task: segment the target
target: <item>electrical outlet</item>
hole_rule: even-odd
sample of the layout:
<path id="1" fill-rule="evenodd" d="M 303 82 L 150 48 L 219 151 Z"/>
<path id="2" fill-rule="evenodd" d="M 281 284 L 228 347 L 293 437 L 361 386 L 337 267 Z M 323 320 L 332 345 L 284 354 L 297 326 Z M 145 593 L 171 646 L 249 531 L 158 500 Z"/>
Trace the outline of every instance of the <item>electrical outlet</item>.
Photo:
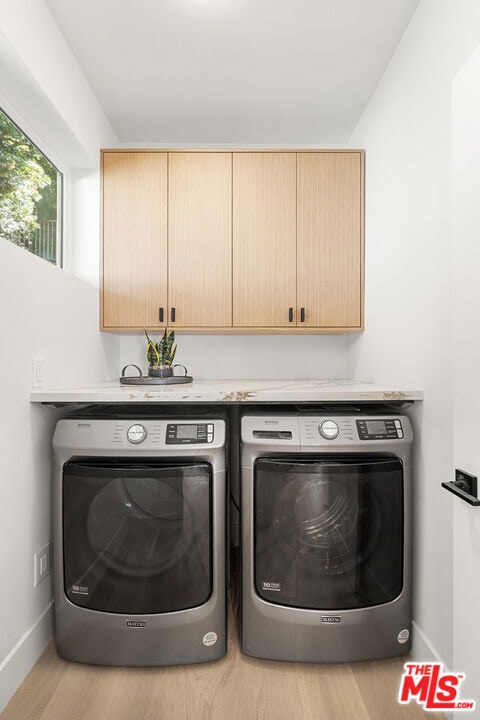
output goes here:
<path id="1" fill-rule="evenodd" d="M 38 389 L 44 387 L 44 360 L 41 358 L 32 358 L 32 387 Z"/>
<path id="2" fill-rule="evenodd" d="M 34 588 L 46 577 L 50 574 L 50 545 L 48 542 L 44 547 L 34 554 Z"/>

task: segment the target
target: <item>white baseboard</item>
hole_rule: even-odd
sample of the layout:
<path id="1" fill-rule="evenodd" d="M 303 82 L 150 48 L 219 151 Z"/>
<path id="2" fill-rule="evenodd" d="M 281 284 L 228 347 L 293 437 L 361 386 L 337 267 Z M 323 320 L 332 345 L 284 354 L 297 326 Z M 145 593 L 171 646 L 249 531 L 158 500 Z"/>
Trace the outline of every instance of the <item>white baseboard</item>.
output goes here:
<path id="1" fill-rule="evenodd" d="M 411 655 L 413 660 L 419 662 L 442 662 L 446 670 L 448 670 L 447 664 L 443 660 L 436 649 L 426 636 L 422 632 L 414 621 L 412 624 L 413 627 Z M 444 713 L 446 720 L 453 720 L 453 713 Z"/>
<path id="2" fill-rule="evenodd" d="M 412 624 L 413 629 L 411 655 L 413 660 L 419 662 L 423 661 L 442 662 L 446 665 L 436 649 L 426 636 L 422 632 L 414 621 Z"/>
<path id="3" fill-rule="evenodd" d="M 34 625 L 26 631 L 12 650 L 0 664 L 0 714 L 25 678 L 52 638 L 53 616 L 53 600 Z"/>

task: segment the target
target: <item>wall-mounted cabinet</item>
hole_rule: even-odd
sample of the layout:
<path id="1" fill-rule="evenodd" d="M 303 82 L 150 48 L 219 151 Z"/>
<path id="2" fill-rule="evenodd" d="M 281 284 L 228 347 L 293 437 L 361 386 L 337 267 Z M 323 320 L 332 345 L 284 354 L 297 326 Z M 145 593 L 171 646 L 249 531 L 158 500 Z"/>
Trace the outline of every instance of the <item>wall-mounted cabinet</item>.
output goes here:
<path id="1" fill-rule="evenodd" d="M 254 327 L 277 328 L 289 326 L 289 309 L 296 306 L 296 153 L 233 153 L 233 325 L 244 328 Z"/>
<path id="2" fill-rule="evenodd" d="M 312 328 L 360 329 L 363 324 L 363 157 L 360 153 L 348 152 L 308 153 L 297 153 L 297 324 Z"/>
<path id="3" fill-rule="evenodd" d="M 167 154 L 143 152 L 105 152 L 102 159 L 103 207 L 103 282 L 101 304 L 102 312 L 102 326 L 106 329 L 128 329 L 159 326 L 159 307 L 167 307 Z"/>
<path id="4" fill-rule="evenodd" d="M 232 263 L 231 244 L 232 210 L 231 202 L 232 182 L 232 162 L 231 153 L 169 153 L 168 171 L 168 323 L 173 326 L 214 328 L 232 326 Z"/>
<path id="5" fill-rule="evenodd" d="M 102 330 L 133 330 L 168 326 L 194 331 L 235 333 L 304 332 L 350 332 L 363 329 L 363 151 L 122 151 L 102 151 L 103 245 Z"/>

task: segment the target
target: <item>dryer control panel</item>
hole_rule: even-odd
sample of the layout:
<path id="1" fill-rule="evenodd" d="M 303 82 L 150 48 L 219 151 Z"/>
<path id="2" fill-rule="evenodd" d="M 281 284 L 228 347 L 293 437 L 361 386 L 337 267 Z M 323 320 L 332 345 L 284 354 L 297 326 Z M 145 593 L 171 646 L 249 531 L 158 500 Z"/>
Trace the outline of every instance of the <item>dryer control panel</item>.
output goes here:
<path id="1" fill-rule="evenodd" d="M 107 453 L 120 452 L 144 454 L 151 452 L 167 451 L 171 455 L 180 451 L 179 445 L 183 447 L 182 453 L 202 452 L 224 447 L 226 435 L 226 424 L 224 419 L 207 419 L 199 421 L 188 418 L 157 419 L 139 416 L 138 418 L 124 419 L 102 419 L 96 418 L 74 419 L 66 418 L 58 421 L 54 439 L 55 447 L 66 447 L 73 455 L 77 449 L 83 454 L 89 453 L 96 455 L 103 451 Z"/>

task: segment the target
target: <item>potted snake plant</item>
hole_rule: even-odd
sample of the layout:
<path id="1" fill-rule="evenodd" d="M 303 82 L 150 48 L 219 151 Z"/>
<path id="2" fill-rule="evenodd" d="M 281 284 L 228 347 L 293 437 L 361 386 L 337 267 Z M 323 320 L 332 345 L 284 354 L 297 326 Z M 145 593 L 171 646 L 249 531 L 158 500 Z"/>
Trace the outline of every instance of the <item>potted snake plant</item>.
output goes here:
<path id="1" fill-rule="evenodd" d="M 166 328 L 160 340 L 156 342 L 150 338 L 146 330 L 144 330 L 147 341 L 146 356 L 148 364 L 148 375 L 155 377 L 169 377 L 173 375 L 173 363 L 177 349 L 175 341 L 175 332 Z"/>

